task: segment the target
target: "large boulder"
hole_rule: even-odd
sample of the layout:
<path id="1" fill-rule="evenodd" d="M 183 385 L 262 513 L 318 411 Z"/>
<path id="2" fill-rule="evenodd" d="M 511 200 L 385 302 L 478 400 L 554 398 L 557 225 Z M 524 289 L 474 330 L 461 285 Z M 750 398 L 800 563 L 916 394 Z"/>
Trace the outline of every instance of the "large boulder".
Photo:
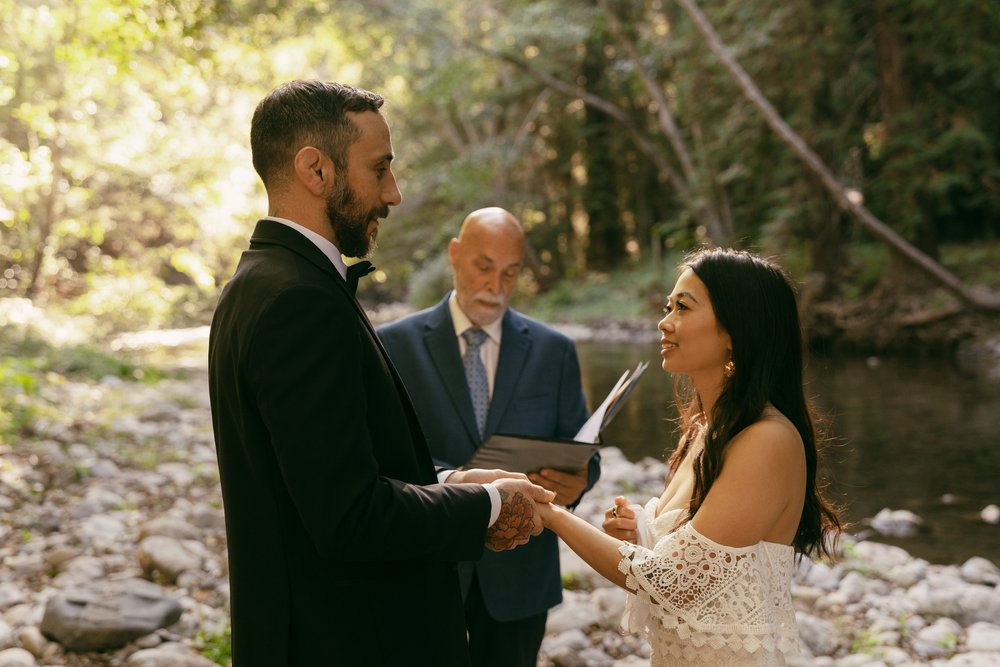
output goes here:
<path id="1" fill-rule="evenodd" d="M 117 648 L 135 639 L 178 622 L 183 610 L 179 601 L 168 596 L 163 588 L 142 579 L 126 579 L 114 581 L 96 582 L 58 593 L 47 602 L 40 629 L 48 637 L 73 651 L 99 651 Z"/>

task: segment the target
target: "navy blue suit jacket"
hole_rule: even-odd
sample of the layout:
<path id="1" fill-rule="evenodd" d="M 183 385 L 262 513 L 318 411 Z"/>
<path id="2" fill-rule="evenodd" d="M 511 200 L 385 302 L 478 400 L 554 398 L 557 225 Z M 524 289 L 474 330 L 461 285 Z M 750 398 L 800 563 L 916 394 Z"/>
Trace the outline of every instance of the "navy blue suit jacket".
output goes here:
<path id="1" fill-rule="evenodd" d="M 588 417 L 575 345 L 568 337 L 539 322 L 508 308 L 503 317 L 501 346 L 485 434 L 500 433 L 542 437 L 573 437 Z M 377 330 L 412 400 L 435 463 L 452 468 L 463 465 L 481 445 L 447 297 L 435 307 L 406 316 Z M 464 594 L 475 570 L 489 612 L 497 621 L 511 621 L 540 613 L 561 602 L 562 590 L 556 535 L 548 531 L 512 551 L 500 553 L 485 551 L 479 561 L 460 565 Z M 600 473 L 599 458 L 596 454 L 589 464 L 588 490 L 597 480 Z"/>

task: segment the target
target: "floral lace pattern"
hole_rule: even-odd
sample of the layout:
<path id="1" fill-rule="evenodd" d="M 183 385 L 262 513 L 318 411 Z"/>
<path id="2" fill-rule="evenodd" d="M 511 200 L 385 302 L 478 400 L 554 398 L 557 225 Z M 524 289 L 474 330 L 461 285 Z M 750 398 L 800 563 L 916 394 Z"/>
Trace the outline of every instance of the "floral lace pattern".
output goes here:
<path id="1" fill-rule="evenodd" d="M 763 542 L 748 547 L 734 548 L 718 544 L 697 532 L 689 523 L 674 529 L 683 512 L 676 509 L 650 521 L 649 534 L 655 546 L 651 549 L 629 544 L 622 545 L 619 568 L 626 576 L 626 587 L 631 591 L 622 624 L 623 629 L 644 634 L 653 648 L 652 665 L 698 665 L 767 666 L 785 664 L 784 654 L 797 652 L 798 635 L 790 591 L 795 552 L 790 546 Z M 655 516 L 655 499 L 645 509 L 643 521 Z"/>

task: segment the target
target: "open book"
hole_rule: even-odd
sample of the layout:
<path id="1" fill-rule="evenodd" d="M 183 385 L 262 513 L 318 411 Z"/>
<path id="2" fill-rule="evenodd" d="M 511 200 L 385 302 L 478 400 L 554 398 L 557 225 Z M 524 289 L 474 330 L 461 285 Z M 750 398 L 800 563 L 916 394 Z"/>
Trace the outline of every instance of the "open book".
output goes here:
<path id="1" fill-rule="evenodd" d="M 508 434 L 494 434 L 480 447 L 463 467 L 467 469 L 476 468 L 492 469 L 496 468 L 514 472 L 531 472 L 544 468 L 551 468 L 573 473 L 587 464 L 590 458 L 599 448 L 600 434 L 611 422 L 635 387 L 649 363 L 643 361 L 632 371 L 626 370 L 602 402 L 572 440 L 555 438 L 539 438 Z"/>

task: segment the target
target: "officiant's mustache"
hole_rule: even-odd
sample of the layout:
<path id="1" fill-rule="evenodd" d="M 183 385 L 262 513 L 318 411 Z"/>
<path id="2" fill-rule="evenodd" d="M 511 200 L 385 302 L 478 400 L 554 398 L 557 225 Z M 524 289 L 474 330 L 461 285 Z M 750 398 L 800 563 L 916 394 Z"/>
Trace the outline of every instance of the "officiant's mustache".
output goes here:
<path id="1" fill-rule="evenodd" d="M 505 300 L 502 294 L 497 294 L 487 291 L 477 291 L 474 296 L 475 300 L 481 302 L 491 305 L 500 306 L 505 305 Z"/>

